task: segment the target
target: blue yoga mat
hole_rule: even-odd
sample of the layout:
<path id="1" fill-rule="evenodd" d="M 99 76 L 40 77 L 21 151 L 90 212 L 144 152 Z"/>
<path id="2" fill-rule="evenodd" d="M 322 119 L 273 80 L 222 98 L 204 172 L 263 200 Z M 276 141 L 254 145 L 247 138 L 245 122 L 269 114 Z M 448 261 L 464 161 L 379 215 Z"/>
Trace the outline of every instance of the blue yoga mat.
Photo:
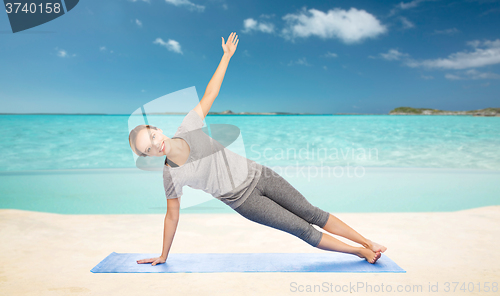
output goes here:
<path id="1" fill-rule="evenodd" d="M 384 253 L 375 264 L 370 264 L 365 260 L 353 255 L 341 253 L 328 252 L 322 253 L 174 253 L 169 255 L 165 263 L 153 266 L 149 263 L 145 264 L 138 264 L 136 260 L 157 257 L 161 254 L 121 253 L 113 252 L 93 268 L 90 272 L 97 273 L 197 273 L 242 272 L 334 272 L 357 273 L 379 273 L 383 272 L 402 273 L 406 272 L 388 257 Z"/>

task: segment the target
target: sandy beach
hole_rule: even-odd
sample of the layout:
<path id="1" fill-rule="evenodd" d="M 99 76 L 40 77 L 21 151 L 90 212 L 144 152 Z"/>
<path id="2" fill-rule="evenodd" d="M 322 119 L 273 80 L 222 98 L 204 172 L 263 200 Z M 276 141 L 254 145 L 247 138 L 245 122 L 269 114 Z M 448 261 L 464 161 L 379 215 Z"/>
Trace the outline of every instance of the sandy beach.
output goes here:
<path id="1" fill-rule="evenodd" d="M 485 284 L 491 288 L 492 282 L 500 282 L 500 255 L 496 247 L 500 244 L 500 205 L 452 212 L 390 213 L 332 213 L 363 235 L 388 247 L 386 254 L 407 272 L 405 273 L 243 273 L 206 273 L 105 274 L 94 274 L 89 271 L 110 253 L 161 253 L 164 215 L 67 215 L 17 210 L 0 210 L 0 256 L 2 264 L 0 270 L 0 290 L 2 295 L 150 295 L 157 292 L 163 295 L 281 295 L 312 294 L 352 294 L 348 292 L 294 292 L 293 286 L 322 285 L 326 282 L 334 286 L 366 284 L 373 286 L 391 285 L 394 294 L 405 295 L 415 293 L 419 295 L 497 295 L 498 291 L 484 291 Z M 249 221 L 235 213 L 231 214 L 182 214 L 171 251 L 173 253 L 325 252 L 311 247 L 292 235 Z M 446 292 L 446 282 L 458 282 L 459 286 L 453 291 Z M 353 294 L 374 294 L 359 287 Z M 429 292 L 429 285 L 437 285 L 438 292 Z M 411 293 L 407 291 L 397 292 L 398 284 L 403 289 L 412 289 Z"/>

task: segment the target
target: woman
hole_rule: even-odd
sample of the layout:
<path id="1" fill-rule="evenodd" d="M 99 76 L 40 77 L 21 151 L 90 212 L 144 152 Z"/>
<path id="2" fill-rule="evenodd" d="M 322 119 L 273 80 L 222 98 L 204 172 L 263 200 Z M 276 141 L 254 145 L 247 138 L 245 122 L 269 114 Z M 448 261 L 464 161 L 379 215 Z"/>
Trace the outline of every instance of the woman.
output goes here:
<path id="1" fill-rule="evenodd" d="M 130 132 L 129 142 L 132 149 L 138 156 L 166 156 L 163 172 L 164 186 L 167 199 L 167 211 L 164 222 L 163 250 L 160 257 L 138 260 L 137 263 L 149 263 L 153 265 L 165 263 L 174 237 L 179 217 L 180 199 L 184 185 L 207 192 L 224 202 L 237 212 L 249 220 L 287 232 L 298 237 L 311 245 L 320 249 L 353 254 L 365 259 L 371 263 L 375 263 L 386 249 L 386 247 L 366 239 L 333 215 L 310 204 L 303 195 L 278 174 L 269 168 L 239 155 L 225 148 L 202 131 L 203 120 L 208 113 L 218 93 L 229 62 L 237 47 L 239 41 L 236 33 L 231 33 L 226 43 L 222 37 L 223 57 L 202 98 L 197 106 L 187 114 L 174 136 L 170 138 L 166 137 L 161 129 L 147 125 L 140 125 Z M 362 245 L 362 247 L 355 247 L 344 243 L 314 228 L 311 224 L 317 225 L 330 233 L 344 237 Z"/>

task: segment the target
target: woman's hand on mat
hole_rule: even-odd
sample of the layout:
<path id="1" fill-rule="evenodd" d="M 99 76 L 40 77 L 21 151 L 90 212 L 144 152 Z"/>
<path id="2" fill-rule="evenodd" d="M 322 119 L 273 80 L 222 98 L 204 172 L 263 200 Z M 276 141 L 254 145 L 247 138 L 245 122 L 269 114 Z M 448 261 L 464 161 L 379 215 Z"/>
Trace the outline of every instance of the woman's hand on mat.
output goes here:
<path id="1" fill-rule="evenodd" d="M 157 264 L 161 264 L 166 262 L 166 258 L 160 257 L 155 257 L 157 258 L 152 258 L 137 260 L 138 265 L 139 264 L 146 263 L 152 263 L 153 267 L 154 266 Z"/>
<path id="2" fill-rule="evenodd" d="M 232 56 L 234 53 L 237 47 L 238 41 L 239 43 L 238 35 L 234 32 L 230 34 L 226 43 L 224 43 L 224 39 L 222 36 L 222 46 L 224 53 L 225 54 L 229 54 L 227 55 Z"/>

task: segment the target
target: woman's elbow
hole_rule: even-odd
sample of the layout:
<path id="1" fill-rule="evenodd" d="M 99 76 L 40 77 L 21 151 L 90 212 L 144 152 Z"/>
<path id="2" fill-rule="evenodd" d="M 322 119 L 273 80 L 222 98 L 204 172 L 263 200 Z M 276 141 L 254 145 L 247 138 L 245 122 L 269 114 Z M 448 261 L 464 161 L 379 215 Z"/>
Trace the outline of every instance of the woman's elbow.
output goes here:
<path id="1" fill-rule="evenodd" d="M 167 211 L 166 218 L 173 220 L 178 220 L 179 218 L 179 213 L 180 207 L 179 198 L 174 198 L 176 199 L 171 199 L 167 200 Z"/>
<path id="2" fill-rule="evenodd" d="M 178 221 L 179 219 L 179 215 L 180 217 L 179 211 L 177 210 L 168 209 L 167 211 L 166 218 L 170 220 Z"/>

